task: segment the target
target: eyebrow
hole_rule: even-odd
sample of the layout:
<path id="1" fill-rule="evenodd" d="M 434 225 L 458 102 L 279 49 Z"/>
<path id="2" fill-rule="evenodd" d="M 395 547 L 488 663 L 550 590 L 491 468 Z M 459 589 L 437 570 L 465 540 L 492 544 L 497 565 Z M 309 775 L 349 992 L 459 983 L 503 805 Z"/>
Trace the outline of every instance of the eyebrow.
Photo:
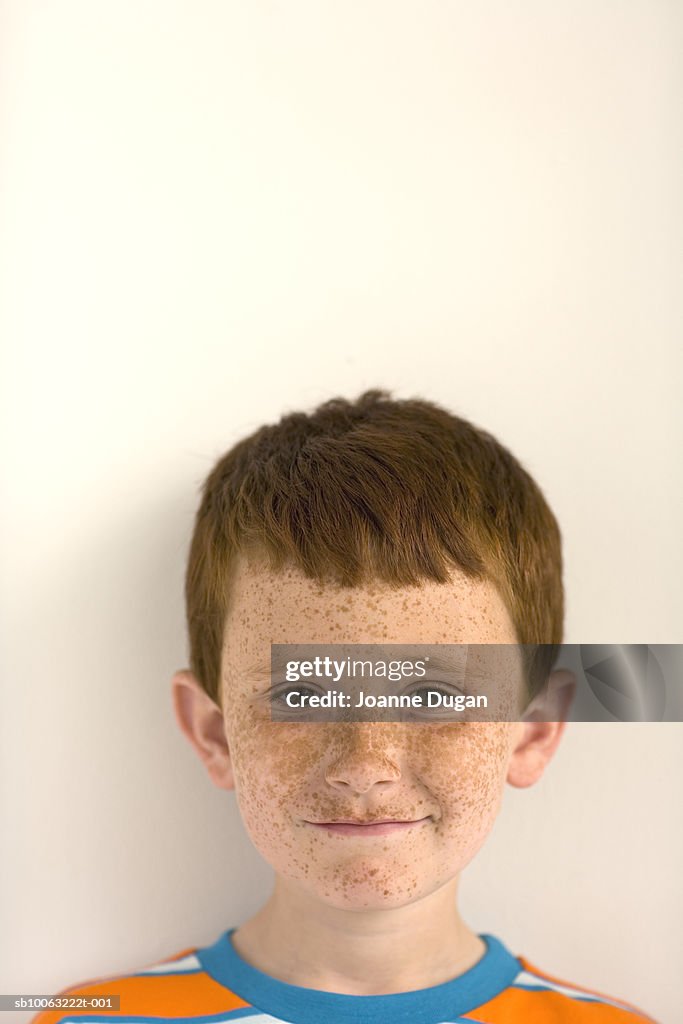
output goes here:
<path id="1" fill-rule="evenodd" d="M 249 666 L 245 670 L 246 674 L 253 677 L 269 677 L 273 671 L 285 670 L 288 659 L 284 659 L 280 656 L 271 661 L 260 661 Z"/>
<path id="2" fill-rule="evenodd" d="M 269 675 L 271 671 L 271 662 L 260 662 L 247 667 L 244 672 L 248 675 L 253 676 L 262 676 Z"/>

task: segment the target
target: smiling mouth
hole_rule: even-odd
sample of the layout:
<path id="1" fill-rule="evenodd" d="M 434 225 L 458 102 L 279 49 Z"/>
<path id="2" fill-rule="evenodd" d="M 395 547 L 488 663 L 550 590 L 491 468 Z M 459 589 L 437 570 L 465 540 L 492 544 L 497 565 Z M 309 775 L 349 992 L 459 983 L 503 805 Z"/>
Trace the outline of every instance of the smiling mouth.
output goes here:
<path id="1" fill-rule="evenodd" d="M 412 823 L 417 820 L 423 819 L 378 819 L 370 818 L 368 819 L 337 819 L 333 821 L 317 822 L 309 822 L 313 824 L 327 825 L 346 824 L 361 826 L 365 826 L 377 824 L 393 823 L 404 824 Z"/>
<path id="2" fill-rule="evenodd" d="M 414 820 L 380 819 L 350 820 L 343 820 L 328 822 L 308 822 L 308 824 L 316 828 L 340 835 L 354 835 L 358 836 L 385 835 L 395 832 L 407 830 L 415 826 L 421 825 L 428 821 L 428 817 Z"/>

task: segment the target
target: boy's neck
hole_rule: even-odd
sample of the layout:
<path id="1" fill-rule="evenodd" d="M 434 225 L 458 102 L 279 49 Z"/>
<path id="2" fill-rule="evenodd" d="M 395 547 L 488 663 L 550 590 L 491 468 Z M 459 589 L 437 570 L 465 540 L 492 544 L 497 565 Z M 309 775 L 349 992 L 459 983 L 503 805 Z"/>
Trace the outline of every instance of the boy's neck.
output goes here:
<path id="1" fill-rule="evenodd" d="M 351 995 L 376 995 L 412 991 L 445 983 L 462 974 L 480 960 L 485 951 L 485 944 L 461 919 L 456 905 L 457 878 L 423 899 L 394 910 L 355 911 L 336 908 L 323 903 L 277 876 L 273 893 L 262 909 L 233 932 L 232 941 L 237 953 L 253 967 L 283 982 L 308 988 Z"/>

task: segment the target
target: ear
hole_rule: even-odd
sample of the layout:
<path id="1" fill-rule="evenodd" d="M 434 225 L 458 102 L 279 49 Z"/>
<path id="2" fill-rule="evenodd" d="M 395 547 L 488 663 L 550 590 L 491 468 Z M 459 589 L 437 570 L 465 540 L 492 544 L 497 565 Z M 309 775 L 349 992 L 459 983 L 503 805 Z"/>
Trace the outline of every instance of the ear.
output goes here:
<path id="1" fill-rule="evenodd" d="M 217 787 L 232 791 L 235 785 L 231 760 L 225 733 L 223 713 L 219 706 L 210 698 L 196 678 L 190 670 L 179 670 L 172 676 L 172 696 L 175 715 L 180 729 L 194 748 L 207 769 L 209 776 Z"/>
<path id="2" fill-rule="evenodd" d="M 524 788 L 534 784 L 540 777 L 557 749 L 566 725 L 566 720 L 576 687 L 576 679 L 573 673 L 565 669 L 558 669 L 550 673 L 545 690 L 530 703 L 518 727 L 519 733 L 508 765 L 507 782 L 515 787 Z"/>

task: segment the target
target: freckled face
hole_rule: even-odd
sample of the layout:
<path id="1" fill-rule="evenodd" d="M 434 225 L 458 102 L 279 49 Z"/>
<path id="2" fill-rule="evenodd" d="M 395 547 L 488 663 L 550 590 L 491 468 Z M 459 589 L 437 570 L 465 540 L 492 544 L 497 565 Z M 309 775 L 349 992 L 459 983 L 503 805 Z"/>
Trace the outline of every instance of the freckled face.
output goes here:
<path id="1" fill-rule="evenodd" d="M 459 874 L 483 843 L 498 813 L 516 726 L 506 722 L 378 723 L 323 722 L 307 723 L 272 722 L 265 694 L 271 678 L 249 675 L 248 667 L 270 663 L 270 643 L 470 643 L 517 643 L 514 627 L 496 588 L 488 582 L 474 582 L 455 570 L 450 584 L 427 583 L 397 591 L 382 583 L 349 590 L 316 583 L 294 569 L 277 576 L 242 560 L 234 580 L 233 602 L 226 624 L 222 662 L 222 704 L 237 798 L 244 824 L 255 846 L 276 872 L 332 906 L 356 910 L 402 906 L 432 893 Z M 310 823 L 367 817 L 419 821 L 415 826 L 383 836 L 337 835 Z"/>

